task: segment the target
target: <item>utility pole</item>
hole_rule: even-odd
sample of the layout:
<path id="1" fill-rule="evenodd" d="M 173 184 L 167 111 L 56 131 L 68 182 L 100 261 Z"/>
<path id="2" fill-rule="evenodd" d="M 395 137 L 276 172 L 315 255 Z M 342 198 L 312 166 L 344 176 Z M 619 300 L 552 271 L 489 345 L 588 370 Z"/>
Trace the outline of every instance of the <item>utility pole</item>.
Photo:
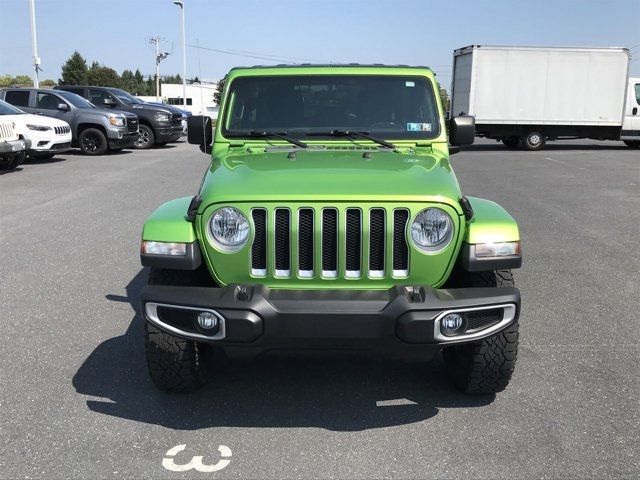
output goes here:
<path id="1" fill-rule="evenodd" d="M 179 7 L 181 11 L 181 23 L 182 45 L 182 51 L 183 73 L 182 77 L 183 89 L 183 106 L 185 110 L 187 106 L 186 91 L 186 48 L 185 25 L 185 9 L 184 0 L 176 0 L 172 2 Z"/>
<path id="2" fill-rule="evenodd" d="M 29 0 L 30 16 L 30 25 L 32 46 L 33 58 L 34 72 L 33 79 L 34 87 L 39 89 L 39 74 L 41 62 L 40 58 L 38 57 L 37 42 L 36 28 L 35 17 L 35 9 L 34 0 Z"/>
<path id="3" fill-rule="evenodd" d="M 156 81 L 156 102 L 160 102 L 160 73 L 159 66 L 161 61 L 165 59 L 169 56 L 169 52 L 160 53 L 159 49 L 160 39 L 159 37 L 153 37 L 149 39 L 149 43 L 155 45 L 155 52 L 156 74 L 155 73 Z"/>

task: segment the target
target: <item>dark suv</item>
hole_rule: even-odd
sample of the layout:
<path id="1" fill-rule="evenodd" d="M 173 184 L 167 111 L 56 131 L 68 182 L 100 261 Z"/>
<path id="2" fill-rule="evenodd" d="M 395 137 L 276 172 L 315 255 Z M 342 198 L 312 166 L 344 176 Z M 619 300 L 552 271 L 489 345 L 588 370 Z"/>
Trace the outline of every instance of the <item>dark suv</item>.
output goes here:
<path id="1" fill-rule="evenodd" d="M 139 127 L 140 135 L 134 146 L 140 149 L 150 148 L 154 145 L 161 145 L 178 140 L 182 134 L 182 114 L 179 110 L 169 106 L 160 106 L 147 103 L 121 89 L 109 87 L 83 86 L 58 86 L 54 88 L 76 93 L 100 108 L 112 108 L 137 114 L 140 123 Z"/>

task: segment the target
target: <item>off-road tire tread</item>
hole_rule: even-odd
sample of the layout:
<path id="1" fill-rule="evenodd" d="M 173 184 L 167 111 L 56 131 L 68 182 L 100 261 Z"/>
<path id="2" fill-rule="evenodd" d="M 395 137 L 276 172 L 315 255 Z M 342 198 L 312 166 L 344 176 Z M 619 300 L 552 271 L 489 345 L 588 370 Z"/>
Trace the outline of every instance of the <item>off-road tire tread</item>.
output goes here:
<path id="1" fill-rule="evenodd" d="M 165 332 L 147 322 L 145 330 L 146 356 L 150 375 L 154 384 L 162 391 L 179 393 L 192 392 L 198 389 L 206 383 L 205 364 L 201 350 L 196 342 L 185 340 Z"/>
<path id="2" fill-rule="evenodd" d="M 476 343 L 450 347 L 444 350 L 443 355 L 448 374 L 456 387 L 464 393 L 473 394 L 493 394 L 503 391 L 509 383 L 515 368 L 517 355 L 519 332 L 519 325 L 516 321 L 501 331 Z M 511 270 L 493 271 L 468 273 L 467 283 L 475 287 L 509 287 L 515 285 Z"/>

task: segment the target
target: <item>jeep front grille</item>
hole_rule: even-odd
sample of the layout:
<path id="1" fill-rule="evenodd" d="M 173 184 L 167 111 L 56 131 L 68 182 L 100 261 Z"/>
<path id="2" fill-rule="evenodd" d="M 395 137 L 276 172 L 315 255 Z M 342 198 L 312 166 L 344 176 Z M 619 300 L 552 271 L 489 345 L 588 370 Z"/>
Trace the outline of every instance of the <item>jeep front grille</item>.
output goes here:
<path id="1" fill-rule="evenodd" d="M 55 134 L 60 135 L 62 135 L 70 133 L 71 131 L 69 126 L 55 126 L 54 129 Z"/>
<path id="2" fill-rule="evenodd" d="M 296 277 L 303 279 L 318 278 L 328 280 L 338 278 L 354 279 L 363 278 L 379 279 L 386 278 L 406 278 L 409 273 L 409 255 L 406 238 L 406 227 L 410 212 L 405 208 L 391 209 L 372 207 L 365 209 L 353 207 L 342 209 L 330 206 L 317 207 L 303 207 L 293 210 L 286 208 L 253 208 L 251 213 L 255 231 L 251 251 L 251 274 L 255 277 L 291 278 Z"/>

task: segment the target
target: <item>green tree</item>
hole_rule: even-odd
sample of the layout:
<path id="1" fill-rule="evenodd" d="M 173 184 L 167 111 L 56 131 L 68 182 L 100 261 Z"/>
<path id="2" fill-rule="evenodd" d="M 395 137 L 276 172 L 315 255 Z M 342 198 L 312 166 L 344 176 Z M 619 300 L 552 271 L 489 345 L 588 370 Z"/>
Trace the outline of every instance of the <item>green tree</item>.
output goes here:
<path id="1" fill-rule="evenodd" d="M 40 85 L 44 87 L 52 87 L 56 85 L 55 81 L 51 79 L 45 79 L 40 82 Z"/>
<path id="2" fill-rule="evenodd" d="M 122 73 L 120 79 L 120 88 L 133 94 L 134 95 L 139 95 L 136 83 L 134 74 L 131 70 L 125 69 Z"/>
<path id="3" fill-rule="evenodd" d="M 120 77 L 114 69 L 100 64 L 94 61 L 88 70 L 87 75 L 87 83 L 91 85 L 109 87 L 120 87 Z"/>
<path id="4" fill-rule="evenodd" d="M 225 77 L 219 80 L 218 81 L 216 85 L 216 91 L 214 92 L 213 99 L 216 106 L 219 106 L 221 101 L 225 83 L 226 79 L 226 75 Z"/>
<path id="5" fill-rule="evenodd" d="M 75 51 L 62 67 L 62 78 L 57 82 L 62 85 L 82 85 L 87 83 L 87 76 L 88 70 L 86 61 L 77 50 Z"/>
<path id="6" fill-rule="evenodd" d="M 15 76 L 9 75 L 0 76 L 0 88 L 8 87 L 13 86 L 32 86 L 33 82 L 31 78 L 27 75 L 19 75 Z"/>
<path id="7" fill-rule="evenodd" d="M 438 84 L 439 89 L 442 106 L 445 113 L 449 112 L 450 108 L 450 98 L 449 98 L 447 90 L 439 85 Z"/>

